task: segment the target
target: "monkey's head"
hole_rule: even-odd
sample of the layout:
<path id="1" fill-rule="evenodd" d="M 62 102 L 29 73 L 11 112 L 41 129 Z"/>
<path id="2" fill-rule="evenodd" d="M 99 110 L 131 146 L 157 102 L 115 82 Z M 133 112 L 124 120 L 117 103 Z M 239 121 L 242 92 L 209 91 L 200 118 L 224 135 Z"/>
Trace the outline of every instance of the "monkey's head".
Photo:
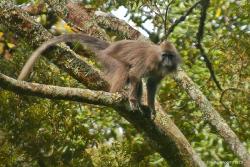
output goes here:
<path id="1" fill-rule="evenodd" d="M 167 41 L 165 41 L 160 44 L 161 50 L 161 66 L 165 69 L 167 73 L 171 72 L 176 71 L 178 66 L 181 62 L 181 58 L 177 50 L 173 44 Z"/>

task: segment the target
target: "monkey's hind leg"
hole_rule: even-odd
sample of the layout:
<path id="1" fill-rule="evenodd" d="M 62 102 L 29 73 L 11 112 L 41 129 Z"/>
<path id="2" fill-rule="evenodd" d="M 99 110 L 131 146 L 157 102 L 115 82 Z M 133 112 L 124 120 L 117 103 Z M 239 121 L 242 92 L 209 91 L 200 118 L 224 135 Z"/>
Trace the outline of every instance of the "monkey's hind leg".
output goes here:
<path id="1" fill-rule="evenodd" d="M 121 91 L 122 89 L 125 85 L 128 79 L 128 72 L 129 70 L 127 66 L 123 63 L 119 61 L 111 56 L 104 54 L 100 54 L 98 57 L 99 60 L 103 68 L 103 71 L 104 79 L 109 83 L 110 87 L 109 92 L 115 93 L 113 92 Z"/>
<path id="2" fill-rule="evenodd" d="M 122 63 L 117 61 L 117 67 L 114 69 L 117 69 L 108 75 L 112 75 L 111 80 L 110 88 L 110 92 L 117 92 L 122 90 L 125 86 L 128 79 L 128 70 L 129 70 L 127 66 Z"/>

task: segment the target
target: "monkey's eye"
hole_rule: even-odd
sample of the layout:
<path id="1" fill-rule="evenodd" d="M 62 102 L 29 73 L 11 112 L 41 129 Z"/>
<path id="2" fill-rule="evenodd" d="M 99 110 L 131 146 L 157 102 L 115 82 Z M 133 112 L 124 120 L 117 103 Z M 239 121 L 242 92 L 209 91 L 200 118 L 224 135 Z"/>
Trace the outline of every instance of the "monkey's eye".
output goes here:
<path id="1" fill-rule="evenodd" d="M 165 58 L 170 58 L 174 57 L 174 54 L 173 53 L 165 52 L 163 54 L 162 52 L 162 57 Z"/>

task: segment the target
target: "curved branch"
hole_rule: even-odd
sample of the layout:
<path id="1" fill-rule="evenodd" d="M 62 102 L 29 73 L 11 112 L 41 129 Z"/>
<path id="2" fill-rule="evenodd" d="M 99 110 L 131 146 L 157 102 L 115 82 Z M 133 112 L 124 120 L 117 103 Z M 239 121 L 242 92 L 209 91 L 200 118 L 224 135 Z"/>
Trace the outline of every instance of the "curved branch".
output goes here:
<path id="1" fill-rule="evenodd" d="M 243 89 L 231 87 L 229 88 L 228 88 L 222 91 L 220 99 L 220 102 L 225 109 L 229 111 L 233 114 L 235 114 L 235 113 L 231 111 L 231 109 L 226 106 L 223 101 L 223 98 L 225 94 L 229 91 L 239 91 L 249 95 L 249 100 L 250 98 L 250 91 L 248 91 Z"/>
<path id="2" fill-rule="evenodd" d="M 197 42 L 196 47 L 196 48 L 200 50 L 200 53 L 202 57 L 203 57 L 207 67 L 209 70 L 211 77 L 215 83 L 218 89 L 221 90 L 222 90 L 222 88 L 219 82 L 216 77 L 213 67 L 213 66 L 208 57 L 201 43 L 204 35 L 204 28 L 207 14 L 207 10 L 209 6 L 210 2 L 210 0 L 202 0 L 201 6 L 202 5 L 201 11 L 200 22 L 197 34 L 196 35 Z"/>
<path id="3" fill-rule="evenodd" d="M 167 33 L 167 21 L 168 13 L 169 9 L 173 2 L 174 4 L 175 0 L 171 0 L 170 3 L 169 1 L 167 6 L 166 7 L 165 12 L 164 16 L 165 14 L 164 19 L 164 35 L 168 34 Z"/>

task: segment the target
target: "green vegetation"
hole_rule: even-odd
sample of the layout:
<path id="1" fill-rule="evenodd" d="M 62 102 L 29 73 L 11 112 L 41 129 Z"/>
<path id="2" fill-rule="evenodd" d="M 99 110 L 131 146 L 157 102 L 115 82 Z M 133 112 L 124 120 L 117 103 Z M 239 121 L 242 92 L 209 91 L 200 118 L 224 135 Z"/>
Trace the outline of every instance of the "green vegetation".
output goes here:
<path id="1" fill-rule="evenodd" d="M 131 125 L 117 113 L 109 108 L 59 100 L 51 100 L 30 96 L 23 96 L 4 90 L 0 88 L 0 166 L 101 166 L 105 167 L 128 166 L 167 166 L 167 162 L 149 146 L 148 141 Z M 200 52 L 195 46 L 199 23 L 200 11 L 197 6 L 184 22 L 180 23 L 168 38 L 176 44 L 183 58 L 183 68 L 206 96 L 215 108 L 223 117 L 244 144 L 250 151 L 250 18 L 250 3 L 246 0 L 212 0 L 208 9 L 202 44 L 211 63 L 217 79 L 224 91 L 220 91 L 213 80 Z M 204 162 L 209 166 L 225 166 L 224 161 L 231 162 L 230 166 L 239 166 L 240 161 L 211 127 L 203 117 L 203 113 L 199 109 L 184 91 L 180 89 L 171 77 L 167 77 L 162 83 L 158 94 L 158 98 L 162 105 L 183 133 Z M 168 30 L 172 23 L 197 1 L 191 0 L 185 1 L 175 0 L 170 7 L 165 21 L 160 13 L 165 11 L 168 1 L 156 0 L 151 1 L 145 0 L 89 0 L 84 3 L 87 7 L 95 10 L 100 9 L 107 13 L 124 5 L 128 10 L 128 14 L 138 27 L 146 28 L 144 23 L 151 19 L 155 29 L 149 34 L 150 38 L 156 42 L 164 36 L 164 29 Z M 14 78 L 17 77 L 28 56 L 32 53 L 32 49 L 0 23 L 0 72 Z M 36 65 L 30 81 L 54 85 L 77 87 L 83 87 L 82 85 L 44 58 L 42 58 Z M 44 14 L 36 16 L 41 23 L 47 26 L 50 18 Z M 18 4 L 27 4 L 30 0 L 18 0 Z M 60 23 L 55 26 L 62 26 Z M 152 5 L 156 3 L 157 7 Z"/>

